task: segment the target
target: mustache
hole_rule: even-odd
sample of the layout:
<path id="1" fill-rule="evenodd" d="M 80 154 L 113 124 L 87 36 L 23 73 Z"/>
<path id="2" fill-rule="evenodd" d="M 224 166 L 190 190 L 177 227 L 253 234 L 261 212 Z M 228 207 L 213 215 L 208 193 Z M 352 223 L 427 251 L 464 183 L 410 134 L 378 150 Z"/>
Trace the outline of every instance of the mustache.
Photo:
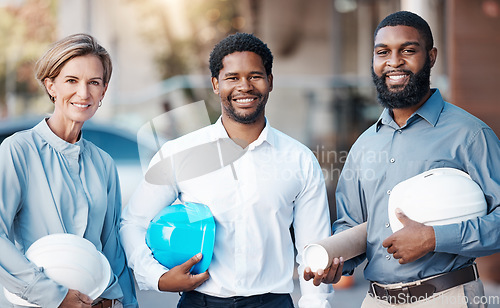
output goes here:
<path id="1" fill-rule="evenodd" d="M 404 73 L 410 75 L 408 76 L 412 76 L 415 74 L 412 71 L 403 69 L 398 69 L 400 70 L 393 70 L 385 72 L 380 77 L 385 79 L 389 74 L 398 73 Z"/>
<path id="2" fill-rule="evenodd" d="M 263 96 L 261 93 L 257 92 L 248 92 L 244 94 L 255 96 L 260 100 Z M 228 101 L 232 101 L 235 97 L 237 98 L 245 95 L 233 95 L 231 94 L 227 96 Z"/>

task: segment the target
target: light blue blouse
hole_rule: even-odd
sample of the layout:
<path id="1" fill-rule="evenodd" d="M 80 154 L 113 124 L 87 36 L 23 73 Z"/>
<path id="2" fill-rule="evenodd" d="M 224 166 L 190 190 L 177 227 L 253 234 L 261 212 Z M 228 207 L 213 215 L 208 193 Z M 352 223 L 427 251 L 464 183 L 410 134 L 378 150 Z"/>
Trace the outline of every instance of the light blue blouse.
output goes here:
<path id="1" fill-rule="evenodd" d="M 82 138 L 74 144 L 68 143 L 54 134 L 44 119 L 32 129 L 19 132 L 4 140 L 0 147 L 0 284 L 13 293 L 29 301 L 44 307 L 57 307 L 66 295 L 67 289 L 48 278 L 43 271 L 25 258 L 24 253 L 34 241 L 46 235 L 56 233 L 70 233 L 82 236 L 92 242 L 108 259 L 115 275 L 114 279 L 101 297 L 121 300 L 125 307 L 138 307 L 132 275 L 126 264 L 125 256 L 118 236 L 118 226 L 121 213 L 121 196 L 117 171 L 112 158 L 98 147 Z"/>

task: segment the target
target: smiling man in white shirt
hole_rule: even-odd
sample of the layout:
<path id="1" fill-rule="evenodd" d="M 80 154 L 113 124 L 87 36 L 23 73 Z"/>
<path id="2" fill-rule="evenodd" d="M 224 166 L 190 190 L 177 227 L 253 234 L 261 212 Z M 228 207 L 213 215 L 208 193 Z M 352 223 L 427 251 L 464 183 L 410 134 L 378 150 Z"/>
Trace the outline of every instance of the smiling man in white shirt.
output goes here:
<path id="1" fill-rule="evenodd" d="M 294 227 L 295 243 L 299 272 L 303 272 L 302 250 L 306 244 L 330 235 L 330 220 L 325 185 L 321 169 L 313 153 L 304 145 L 271 127 L 265 116 L 265 106 L 273 86 L 272 63 L 273 57 L 267 45 L 251 34 L 240 33 L 226 37 L 216 45 L 210 56 L 213 91 L 221 100 L 222 114 L 216 123 L 166 143 L 153 161 L 203 145 L 227 140 L 244 149 L 244 153 L 230 165 L 221 161 L 221 166 L 216 170 L 194 178 L 179 179 L 180 170 L 175 167 L 176 180 L 168 185 L 159 185 L 143 180 L 123 213 L 120 233 L 130 266 L 134 271 L 140 288 L 161 291 L 183 292 L 178 307 L 294 307 L 290 294 L 293 290 L 294 250 L 290 227 Z M 215 247 L 208 272 L 194 275 L 188 270 L 203 257 L 198 255 L 181 265 L 169 269 L 156 262 L 144 239 L 149 222 L 159 211 L 177 201 L 202 203 L 208 205 L 216 221 Z M 333 291 L 327 284 L 317 288 L 300 277 L 301 295 L 298 307 L 330 307 L 329 301 Z"/>

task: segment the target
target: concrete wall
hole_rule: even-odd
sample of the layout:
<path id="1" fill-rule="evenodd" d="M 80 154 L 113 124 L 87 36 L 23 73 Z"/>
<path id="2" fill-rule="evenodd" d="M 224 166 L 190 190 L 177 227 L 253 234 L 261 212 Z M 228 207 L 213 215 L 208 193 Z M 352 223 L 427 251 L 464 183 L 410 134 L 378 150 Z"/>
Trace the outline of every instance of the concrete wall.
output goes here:
<path id="1" fill-rule="evenodd" d="M 458 0 L 456 1 L 448 1 L 448 17 L 447 22 L 448 30 L 447 34 L 449 47 L 448 51 L 451 100 L 455 104 L 465 109 L 480 118 L 495 130 L 496 134 L 500 136 L 500 97 L 499 93 L 500 83 L 500 59 L 497 52 L 500 48 L 500 0 L 475 1 Z"/>

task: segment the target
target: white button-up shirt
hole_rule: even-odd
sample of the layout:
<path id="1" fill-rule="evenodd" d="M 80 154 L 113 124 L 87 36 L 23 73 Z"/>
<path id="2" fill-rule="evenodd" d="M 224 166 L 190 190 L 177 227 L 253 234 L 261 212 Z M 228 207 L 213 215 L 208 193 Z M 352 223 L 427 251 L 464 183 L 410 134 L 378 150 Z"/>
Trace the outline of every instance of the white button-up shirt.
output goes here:
<path id="1" fill-rule="evenodd" d="M 220 159 L 220 166 L 205 174 L 182 176 L 182 169 L 187 167 L 181 162 L 175 162 L 175 182 L 168 185 L 158 185 L 143 181 L 130 200 L 122 215 L 121 230 L 121 239 L 127 255 L 129 266 L 133 269 L 140 288 L 158 290 L 158 280 L 168 270 L 156 261 L 145 241 L 145 234 L 151 219 L 163 208 L 179 200 L 206 204 L 211 210 L 216 222 L 216 235 L 213 256 L 209 269 L 210 278 L 196 290 L 217 297 L 246 296 L 267 293 L 289 293 L 293 292 L 294 247 L 289 227 L 293 225 L 302 296 L 299 307 L 330 307 L 327 299 L 333 294 L 332 286 L 324 285 L 316 287 L 302 278 L 304 267 L 302 260 L 303 249 L 306 244 L 330 236 L 330 220 L 324 180 L 319 164 L 311 151 L 304 145 L 266 124 L 259 137 L 246 148 L 243 155 L 230 164 Z M 176 153 L 229 138 L 220 119 L 214 124 L 166 143 L 152 160 L 150 168 L 162 158 L 174 158 Z M 199 155 L 201 160 L 219 161 L 208 155 Z"/>

